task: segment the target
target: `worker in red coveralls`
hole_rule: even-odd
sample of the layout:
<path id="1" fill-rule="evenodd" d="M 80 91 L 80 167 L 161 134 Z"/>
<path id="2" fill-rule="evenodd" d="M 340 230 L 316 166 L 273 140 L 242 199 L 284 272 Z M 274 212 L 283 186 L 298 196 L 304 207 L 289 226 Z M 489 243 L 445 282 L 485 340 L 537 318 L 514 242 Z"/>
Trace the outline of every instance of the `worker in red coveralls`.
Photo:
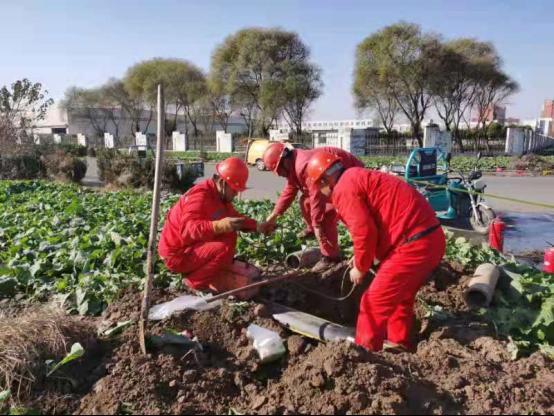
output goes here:
<path id="1" fill-rule="evenodd" d="M 375 278 L 362 297 L 356 331 L 356 343 L 372 351 L 379 351 L 385 346 L 397 349 L 411 349 L 409 336 L 414 316 L 414 303 L 416 294 L 440 262 L 445 252 L 445 237 L 434 211 L 422 195 L 399 178 L 388 174 L 361 168 L 346 168 L 336 155 L 326 152 L 315 153 L 307 166 L 307 175 L 324 195 L 330 195 L 339 217 L 346 224 L 353 241 L 354 255 L 350 278 L 356 286 L 363 282 L 377 258 L 379 265 Z"/>
<path id="2" fill-rule="evenodd" d="M 278 142 L 270 145 L 264 153 L 263 160 L 266 168 L 278 175 L 287 178 L 287 183 L 278 200 L 270 216 L 266 220 L 266 224 L 274 226 L 277 220 L 291 205 L 300 190 L 302 194 L 299 202 L 303 218 L 306 224 L 306 229 L 301 233 L 301 238 L 307 238 L 315 236 L 319 244 L 322 255 L 321 259 L 313 268 L 313 272 L 321 272 L 340 260 L 340 250 L 338 242 L 337 219 L 336 213 L 328 198 L 319 192 L 317 188 L 309 183 L 306 173 L 306 167 L 313 154 L 318 151 L 326 151 L 338 157 L 344 167 L 364 167 L 363 163 L 347 151 L 332 147 L 325 147 L 313 150 L 293 149 L 282 143 Z"/>
<path id="3" fill-rule="evenodd" d="M 221 292 L 244 286 L 250 283 L 260 272 L 254 267 L 241 262 L 234 261 L 238 231 L 253 232 L 268 231 L 269 225 L 260 225 L 254 220 L 239 214 L 231 204 L 237 193 L 245 190 L 249 172 L 245 163 L 234 156 L 216 164 L 216 173 L 212 179 L 201 182 L 184 194 L 168 213 L 161 235 L 158 251 L 170 271 L 185 274 L 184 284 L 194 289 L 209 289 Z M 253 292 L 246 292 L 243 297 L 252 296 Z"/>

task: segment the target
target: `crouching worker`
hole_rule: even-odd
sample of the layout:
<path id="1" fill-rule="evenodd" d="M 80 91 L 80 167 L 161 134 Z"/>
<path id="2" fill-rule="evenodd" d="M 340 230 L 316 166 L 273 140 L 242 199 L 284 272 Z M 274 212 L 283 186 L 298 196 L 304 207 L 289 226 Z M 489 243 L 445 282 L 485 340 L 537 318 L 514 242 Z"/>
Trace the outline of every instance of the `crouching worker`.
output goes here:
<path id="1" fill-rule="evenodd" d="M 245 190 L 249 173 L 246 164 L 236 157 L 231 157 L 217 164 L 213 178 L 197 184 L 184 194 L 168 213 L 161 235 L 158 252 L 170 271 L 184 275 L 184 283 L 189 287 L 195 289 L 208 289 L 218 292 L 223 292 L 247 285 L 259 276 L 259 270 L 253 266 L 234 260 L 238 231 L 249 232 L 260 232 L 265 230 L 257 222 L 238 213 L 231 203 L 238 193 Z M 254 296 L 257 292 L 249 291 L 236 295 L 243 299 Z"/>
<path id="2" fill-rule="evenodd" d="M 354 251 L 354 263 L 350 273 L 350 280 L 357 285 L 363 282 L 376 259 L 380 260 L 378 272 L 361 299 L 356 331 L 356 343 L 372 351 L 382 350 L 385 340 L 389 347 L 411 350 L 410 332 L 414 317 L 414 303 L 416 294 L 440 262 L 445 252 L 445 236 L 432 208 L 422 195 L 400 179 L 388 174 L 355 167 L 346 170 L 336 155 L 320 151 L 312 157 L 307 168 L 307 174 L 324 195 L 329 195 L 340 219 L 344 222 L 352 238 Z"/>

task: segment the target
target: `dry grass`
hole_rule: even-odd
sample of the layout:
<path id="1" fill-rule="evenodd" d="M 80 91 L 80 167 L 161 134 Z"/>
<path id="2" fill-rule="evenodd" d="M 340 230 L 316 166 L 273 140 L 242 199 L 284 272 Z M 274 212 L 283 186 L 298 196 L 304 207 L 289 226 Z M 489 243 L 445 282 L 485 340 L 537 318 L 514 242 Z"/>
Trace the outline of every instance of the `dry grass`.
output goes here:
<path id="1" fill-rule="evenodd" d="M 85 347 L 94 331 L 91 325 L 74 317 L 68 316 L 61 310 L 53 306 L 31 307 L 14 317 L 6 316 L 0 312 L 0 390 L 11 389 L 12 395 L 19 399 L 28 394 L 32 385 L 46 373 L 45 359 L 61 359 L 69 350 L 73 342 L 81 342 Z"/>

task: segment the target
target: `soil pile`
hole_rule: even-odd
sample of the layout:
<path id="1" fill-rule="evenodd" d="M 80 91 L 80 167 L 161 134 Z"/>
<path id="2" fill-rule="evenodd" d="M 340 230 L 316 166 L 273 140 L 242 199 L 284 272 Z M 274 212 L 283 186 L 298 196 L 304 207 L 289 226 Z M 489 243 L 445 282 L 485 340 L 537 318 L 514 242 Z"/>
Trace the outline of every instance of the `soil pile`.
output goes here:
<path id="1" fill-rule="evenodd" d="M 420 291 L 416 310 L 419 324 L 413 338 L 417 347 L 413 354 L 370 353 L 350 343 L 318 343 L 288 332 L 268 317 L 267 308 L 252 302 L 224 302 L 219 308 L 202 312 L 184 312 L 165 321 L 149 324 L 149 336 L 182 332 L 197 338 L 203 349 L 197 350 L 174 345 L 151 349 L 146 357 L 140 354 L 136 323 L 127 328 L 96 363 L 94 383 L 91 387 L 72 392 L 72 402 L 64 403 L 67 392 L 53 392 L 41 396 L 40 409 L 87 414 L 135 413 L 140 414 L 182 413 L 267 414 L 316 413 L 328 414 L 361 413 L 439 414 L 448 413 L 554 413 L 554 364 L 539 353 L 512 362 L 506 348 L 506 340 L 496 339 L 493 329 L 467 309 L 462 297 L 465 279 L 459 267 L 445 264 L 435 274 L 433 280 Z M 276 362 L 262 365 L 245 334 L 245 330 L 251 322 L 276 331 L 283 337 L 289 353 Z M 110 305 L 102 318 L 102 326 L 108 326 L 138 315 L 141 294 L 129 290 L 119 301 Z M 154 303 L 160 303 L 176 295 L 158 291 L 154 295 Z M 289 298 L 298 304 L 298 289 Z"/>

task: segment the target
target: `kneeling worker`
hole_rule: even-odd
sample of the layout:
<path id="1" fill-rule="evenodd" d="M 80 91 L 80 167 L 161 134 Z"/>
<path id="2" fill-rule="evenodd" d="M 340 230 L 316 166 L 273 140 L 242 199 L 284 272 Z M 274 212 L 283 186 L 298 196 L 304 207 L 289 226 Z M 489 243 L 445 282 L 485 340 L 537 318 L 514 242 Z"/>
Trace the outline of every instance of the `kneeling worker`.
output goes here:
<path id="1" fill-rule="evenodd" d="M 381 351 L 385 340 L 388 345 L 403 349 L 411 349 L 409 337 L 414 317 L 414 303 L 416 294 L 440 262 L 445 252 L 445 237 L 434 211 L 422 195 L 400 179 L 388 174 L 356 167 L 345 169 L 336 155 L 320 151 L 311 158 L 306 173 L 323 194 L 329 195 L 340 219 L 345 223 L 353 240 L 354 264 L 350 274 L 351 281 L 355 284 L 362 283 L 376 259 L 380 260 L 378 272 L 361 299 L 356 331 L 356 343 L 372 351 Z"/>
<path id="2" fill-rule="evenodd" d="M 270 225 L 260 225 L 254 220 L 239 214 L 231 204 L 237 193 L 245 191 L 249 173 L 246 165 L 240 158 L 232 157 L 217 164 L 213 178 L 197 184 L 184 194 L 168 213 L 161 235 L 158 250 L 168 269 L 176 273 L 185 274 L 184 283 L 192 289 L 210 289 L 218 292 L 222 292 L 247 285 L 259 274 L 259 270 L 252 266 L 234 260 L 238 231 L 251 232 L 269 231 Z M 242 297 L 250 297 L 253 293 L 245 293 Z"/>

